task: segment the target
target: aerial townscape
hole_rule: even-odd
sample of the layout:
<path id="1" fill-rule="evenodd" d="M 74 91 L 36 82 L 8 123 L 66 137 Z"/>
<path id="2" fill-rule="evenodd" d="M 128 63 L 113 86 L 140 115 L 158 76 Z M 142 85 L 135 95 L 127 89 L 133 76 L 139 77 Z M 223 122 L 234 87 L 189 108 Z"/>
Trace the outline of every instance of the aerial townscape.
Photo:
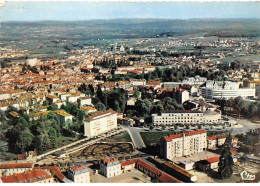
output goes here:
<path id="1" fill-rule="evenodd" d="M 12 12 L 15 2 L 7 2 L 0 8 L 3 12 L 2 16 L 0 39 L 0 183 L 258 183 L 260 179 L 260 13 L 256 18 L 249 17 L 204 19 L 154 18 L 144 19 L 119 17 L 108 19 L 61 21 L 49 18 L 36 20 L 23 19 L 26 14 L 9 21 L 8 11 Z M 30 9 L 38 4 L 20 2 L 19 6 Z M 65 9 L 71 6 L 68 2 L 61 5 Z M 126 4 L 118 2 L 118 7 L 125 8 Z M 256 7 L 260 8 L 259 2 L 252 2 Z M 244 2 L 237 2 L 226 6 L 237 5 Z M 143 5 L 151 8 L 153 3 Z M 114 6 L 108 3 L 108 9 Z M 44 2 L 38 2 L 44 7 Z"/>

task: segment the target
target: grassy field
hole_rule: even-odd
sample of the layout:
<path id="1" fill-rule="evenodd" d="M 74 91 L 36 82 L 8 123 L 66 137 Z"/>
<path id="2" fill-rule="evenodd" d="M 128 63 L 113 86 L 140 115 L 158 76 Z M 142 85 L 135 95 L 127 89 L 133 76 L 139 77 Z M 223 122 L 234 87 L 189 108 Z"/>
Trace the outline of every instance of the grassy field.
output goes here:
<path id="1" fill-rule="evenodd" d="M 146 146 L 148 146 L 152 144 L 159 144 L 160 142 L 160 138 L 169 134 L 176 134 L 176 132 L 172 131 L 168 131 L 170 132 L 140 132 L 140 134 Z"/>
<path id="2" fill-rule="evenodd" d="M 111 138 L 106 141 L 121 142 L 132 142 L 131 138 L 127 132 L 126 132 L 124 133 L 123 133 L 119 135 L 114 136 Z"/>

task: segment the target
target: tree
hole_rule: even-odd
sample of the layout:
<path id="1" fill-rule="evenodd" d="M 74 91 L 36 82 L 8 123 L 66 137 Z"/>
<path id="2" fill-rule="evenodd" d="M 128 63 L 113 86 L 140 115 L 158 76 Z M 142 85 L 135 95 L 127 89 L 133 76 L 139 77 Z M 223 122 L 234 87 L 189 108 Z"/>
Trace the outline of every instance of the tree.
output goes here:
<path id="1" fill-rule="evenodd" d="M 233 160 L 230 150 L 228 145 L 225 145 L 222 149 L 220 159 L 220 161 L 218 165 L 219 167 L 218 172 L 221 178 L 224 179 L 231 177 L 233 173 L 233 171 L 232 167 L 234 163 Z"/>
<path id="2" fill-rule="evenodd" d="M 18 122 L 27 127 L 29 126 L 28 122 L 24 119 L 26 118 L 20 117 L 18 121 Z"/>
<path id="3" fill-rule="evenodd" d="M 97 97 L 98 97 L 100 101 L 102 101 L 103 95 L 103 93 L 100 85 L 99 83 L 97 90 L 96 95 L 97 93 Z"/>
<path id="4" fill-rule="evenodd" d="M 51 127 L 49 130 L 48 134 L 49 133 L 50 144 L 51 142 L 52 147 L 56 147 L 57 143 L 57 137 L 56 130 L 55 129 Z"/>
<path id="5" fill-rule="evenodd" d="M 37 154 L 42 154 L 43 153 L 42 142 L 41 137 L 39 136 L 35 136 L 33 139 L 32 143 L 31 144 L 31 149 L 36 150 Z"/>
<path id="6" fill-rule="evenodd" d="M 20 153 L 24 153 L 29 150 L 31 149 L 29 148 L 31 145 L 33 138 L 34 137 L 32 133 L 31 133 L 28 129 L 24 131 L 19 134 L 18 139 L 15 144 L 15 148 L 17 148 L 17 149 Z"/>
<path id="7" fill-rule="evenodd" d="M 136 90 L 134 91 L 134 95 L 133 95 L 135 99 L 139 98 L 140 94 L 140 92 Z"/>
<path id="8" fill-rule="evenodd" d="M 257 105 L 256 107 L 255 103 L 251 103 L 248 108 L 248 116 L 251 118 L 253 118 L 254 115 L 257 111 Z"/>
<path id="9" fill-rule="evenodd" d="M 105 111 L 106 109 L 106 107 L 103 103 L 99 102 L 95 105 L 95 108 L 99 111 Z"/>
<path id="10" fill-rule="evenodd" d="M 91 95 L 94 95 L 94 89 L 92 85 L 90 84 L 89 83 L 88 88 L 91 92 Z"/>
<path id="11" fill-rule="evenodd" d="M 43 106 L 49 105 L 49 103 L 46 99 L 44 102 L 43 100 Z"/>
<path id="12" fill-rule="evenodd" d="M 77 119 L 81 122 L 82 122 L 85 116 L 84 112 L 82 111 L 78 111 L 77 115 Z"/>

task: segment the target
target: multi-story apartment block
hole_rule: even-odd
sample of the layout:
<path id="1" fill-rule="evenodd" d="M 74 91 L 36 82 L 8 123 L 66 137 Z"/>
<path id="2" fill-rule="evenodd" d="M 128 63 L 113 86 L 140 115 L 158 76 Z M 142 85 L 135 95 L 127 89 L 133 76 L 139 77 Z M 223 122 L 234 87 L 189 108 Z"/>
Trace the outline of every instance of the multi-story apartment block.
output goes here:
<path id="1" fill-rule="evenodd" d="M 203 97 L 210 99 L 223 99 L 221 98 L 227 99 L 234 98 L 240 96 L 244 98 L 248 98 L 252 99 L 255 98 L 255 89 L 245 88 L 241 88 L 239 87 L 239 83 L 235 82 L 227 81 L 214 81 L 210 80 L 206 82 L 206 86 L 201 88 L 201 93 Z"/>
<path id="2" fill-rule="evenodd" d="M 209 124 L 218 123 L 221 118 L 221 113 L 216 111 L 207 110 L 203 112 L 204 111 L 196 110 L 176 110 L 172 111 L 164 111 L 159 114 L 152 114 L 152 118 L 154 126 L 155 125 L 166 125 L 185 124 Z"/>
<path id="3" fill-rule="evenodd" d="M 53 183 L 53 176 L 52 176 L 47 172 L 44 170 L 40 169 L 36 169 L 36 170 L 22 172 L 17 174 L 7 176 L 3 177 L 1 177 L 2 182 L 5 183 Z"/>
<path id="4" fill-rule="evenodd" d="M 207 145 L 207 135 L 205 130 L 201 128 L 201 130 L 194 131 L 183 133 L 172 135 L 165 136 L 161 138 L 160 143 L 160 156 L 166 159 L 173 160 L 174 158 L 191 155 L 197 153 L 202 152 L 206 149 Z"/>
<path id="5" fill-rule="evenodd" d="M 93 112 L 92 115 L 87 118 L 84 122 L 84 135 L 90 137 L 92 137 L 111 130 L 115 128 L 117 128 L 117 112 L 116 112 L 112 110 L 107 110 L 109 111 L 101 112 Z"/>
<path id="6" fill-rule="evenodd" d="M 68 173 L 68 178 L 72 180 L 75 183 L 90 183 L 90 173 L 88 169 L 86 167 L 82 166 L 73 166 L 69 168 Z"/>
<path id="7" fill-rule="evenodd" d="M 121 174 L 122 174 L 121 166 L 120 162 L 117 159 L 109 157 L 107 158 L 106 158 L 102 160 L 101 159 L 100 168 L 99 170 L 100 174 L 101 174 L 107 177 L 107 178 L 117 176 Z"/>

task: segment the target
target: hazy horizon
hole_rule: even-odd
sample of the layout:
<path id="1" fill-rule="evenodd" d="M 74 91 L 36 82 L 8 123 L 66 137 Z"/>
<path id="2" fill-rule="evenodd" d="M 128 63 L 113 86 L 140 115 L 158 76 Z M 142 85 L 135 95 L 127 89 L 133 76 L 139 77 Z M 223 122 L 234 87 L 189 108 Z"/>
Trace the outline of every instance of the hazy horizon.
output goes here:
<path id="1" fill-rule="evenodd" d="M 241 19 L 260 18 L 260 2 L 137 2 L 139 3 L 131 2 L 75 2 L 66 1 L 62 2 L 7 2 L 5 6 L 0 9 L 1 16 L 3 22 L 14 21 L 78 21 L 101 20 L 126 19 L 175 19 L 180 20 L 185 19 Z"/>

